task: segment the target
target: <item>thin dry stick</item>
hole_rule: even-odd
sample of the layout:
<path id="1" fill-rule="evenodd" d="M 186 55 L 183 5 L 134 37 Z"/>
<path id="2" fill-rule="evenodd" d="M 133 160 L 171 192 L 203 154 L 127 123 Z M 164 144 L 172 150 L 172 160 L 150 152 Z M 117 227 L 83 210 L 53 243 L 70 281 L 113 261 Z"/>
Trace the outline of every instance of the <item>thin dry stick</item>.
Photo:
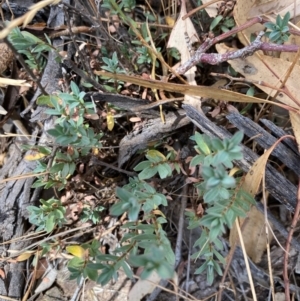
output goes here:
<path id="1" fill-rule="evenodd" d="M 292 237 L 299 218 L 300 208 L 300 178 L 298 183 L 297 200 L 297 204 L 295 210 L 294 215 L 290 229 L 287 239 L 286 244 L 286 251 L 284 254 L 284 260 L 283 275 L 285 290 L 285 299 L 286 301 L 290 301 L 290 289 L 289 285 L 288 268 L 288 260 L 291 242 Z"/>
<path id="2" fill-rule="evenodd" d="M 219 286 L 220 286 L 220 289 L 218 293 L 218 301 L 221 301 L 222 299 L 222 293 L 223 291 L 226 286 L 224 284 L 232 261 L 234 253 L 238 243 L 237 239 L 236 239 L 233 245 L 232 244 L 229 252 L 226 258 L 226 264 L 224 272 Z M 243 229 L 246 225 L 248 220 L 248 216 L 241 224 L 240 227 Z M 238 218 L 237 219 L 238 221 Z"/>
<path id="3" fill-rule="evenodd" d="M 284 92 L 286 91 L 278 87 L 271 85 L 264 81 L 260 81 L 248 79 L 241 77 L 233 77 L 227 74 L 217 73 L 211 72 L 210 75 L 212 76 L 219 77 L 223 77 L 227 78 L 232 82 L 234 81 L 246 83 L 259 85 L 262 86 L 267 87 L 271 89 L 275 90 L 282 93 L 286 93 Z"/>
<path id="4" fill-rule="evenodd" d="M 295 102 L 295 96 L 292 96 L 285 86 L 286 83 L 289 78 L 291 73 L 298 61 L 300 56 L 300 51 L 298 50 L 296 55 L 292 63 L 288 69 L 286 73 L 285 78 L 283 79 L 279 88 L 285 91 L 283 92 L 288 96 L 296 103 L 299 105 L 299 102 L 296 100 Z M 279 94 L 279 90 L 278 89 L 273 98 L 275 100 L 278 94 Z"/>
<path id="5" fill-rule="evenodd" d="M 248 259 L 246 252 L 244 243 L 242 235 L 240 226 L 237 218 L 235 222 L 236 225 L 239 238 L 240 242 L 244 257 L 246 267 L 248 275 L 250 287 L 252 292 L 253 300 L 256 301 L 257 301 L 257 299 L 254 285 L 253 280 L 251 273 L 251 272 Z"/>
<path id="6" fill-rule="evenodd" d="M 218 2 L 222 2 L 224 0 L 213 0 L 200 6 L 190 11 L 186 15 L 182 17 L 182 20 L 184 20 L 188 18 L 194 14 L 198 11 L 203 9 L 213 4 Z"/>
<path id="7" fill-rule="evenodd" d="M 271 259 L 270 250 L 269 235 L 269 231 L 267 209 L 267 205 L 265 183 L 265 173 L 264 173 L 262 178 L 263 196 L 264 213 L 265 225 L 266 236 L 267 244 L 268 265 L 269 271 L 270 284 L 272 295 L 273 300 L 275 300 L 275 294 L 273 277 L 272 270 Z"/>
<path id="8" fill-rule="evenodd" d="M 218 301 L 221 301 L 222 299 L 222 294 L 225 287 L 224 282 L 225 284 L 226 277 L 230 268 L 234 253 L 238 243 L 238 239 L 236 238 L 233 245 L 232 244 L 229 252 L 226 258 L 226 264 L 224 272 L 219 286 L 220 288 L 219 292 L 218 293 Z M 246 218 L 241 221 L 241 223 L 240 227 L 242 230 L 243 232 L 243 228 L 246 226 L 249 219 L 247 216 Z M 235 218 L 237 219 L 235 220 L 239 222 L 239 218 Z M 243 181 L 242 179 L 241 184 Z"/>

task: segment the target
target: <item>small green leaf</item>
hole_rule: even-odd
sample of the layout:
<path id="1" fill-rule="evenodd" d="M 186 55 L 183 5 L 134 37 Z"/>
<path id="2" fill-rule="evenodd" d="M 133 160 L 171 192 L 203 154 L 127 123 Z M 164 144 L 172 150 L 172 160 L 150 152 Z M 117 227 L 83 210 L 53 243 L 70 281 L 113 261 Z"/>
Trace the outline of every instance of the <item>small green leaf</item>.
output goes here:
<path id="1" fill-rule="evenodd" d="M 49 214 L 49 215 L 46 219 L 46 225 L 45 225 L 46 227 L 45 228 L 47 232 L 48 233 L 49 233 L 54 229 L 55 225 L 55 215 L 53 214 Z"/>
<path id="2" fill-rule="evenodd" d="M 128 210 L 128 217 L 130 221 L 136 221 L 138 218 L 139 213 L 140 209 L 140 205 L 136 205 L 138 206 L 134 206 Z"/>
<path id="3" fill-rule="evenodd" d="M 133 274 L 132 270 L 129 265 L 124 259 L 121 264 L 122 267 L 127 277 L 131 279 L 133 278 Z"/>
<path id="4" fill-rule="evenodd" d="M 287 26 L 290 19 L 290 12 L 287 12 L 283 18 L 282 23 L 283 26 L 281 27 Z"/>
<path id="5" fill-rule="evenodd" d="M 130 207 L 130 204 L 126 203 L 122 201 L 119 202 L 114 204 L 110 209 L 110 214 L 113 216 L 118 216 L 122 214 L 127 211 Z"/>
<path id="6" fill-rule="evenodd" d="M 217 200 L 219 196 L 219 189 L 220 188 L 216 187 L 212 189 L 210 189 L 205 193 L 203 197 L 205 201 L 205 202 L 210 203 L 216 201 L 217 201 Z"/>
<path id="7" fill-rule="evenodd" d="M 85 261 L 81 258 L 79 257 L 75 257 L 70 260 L 69 260 L 68 264 L 68 268 L 79 269 L 83 268 L 85 263 Z"/>
<path id="8" fill-rule="evenodd" d="M 157 167 L 158 172 L 161 179 L 165 179 L 166 177 L 171 176 L 172 172 L 172 170 L 170 166 L 168 165 L 170 164 L 165 163 L 163 164 L 159 164 Z"/>
<path id="9" fill-rule="evenodd" d="M 140 180 L 150 179 L 151 178 L 156 174 L 158 170 L 158 166 L 152 166 L 147 168 L 145 168 L 141 173 L 140 172 L 138 176 Z"/>
<path id="10" fill-rule="evenodd" d="M 75 96 L 78 96 L 80 92 L 80 91 L 78 87 L 73 80 L 72 82 L 71 80 L 71 85 L 70 83 L 71 89 L 72 91 Z"/>
<path id="11" fill-rule="evenodd" d="M 116 194 L 120 200 L 124 201 L 125 203 L 129 202 L 130 197 L 131 198 L 135 198 L 135 196 L 131 193 L 125 189 L 123 188 L 117 187 L 116 190 Z"/>
<path id="12" fill-rule="evenodd" d="M 162 161 L 166 161 L 166 157 L 160 152 L 156 150 L 149 150 L 146 155 L 147 156 L 145 157 L 153 163 L 158 163 Z"/>
<path id="13" fill-rule="evenodd" d="M 200 134 L 197 131 L 194 136 L 195 142 L 196 140 L 197 145 L 203 154 L 207 156 L 208 155 L 211 153 L 210 149 L 205 141 L 204 136 Z"/>
<path id="14" fill-rule="evenodd" d="M 195 274 L 201 274 L 206 270 L 208 265 L 208 261 L 205 261 L 197 270 L 196 268 Z"/>
<path id="15" fill-rule="evenodd" d="M 271 30 L 272 31 L 276 30 L 276 25 L 275 24 L 271 22 L 266 22 L 268 23 L 264 23 L 264 25 L 266 28 Z"/>
<path id="16" fill-rule="evenodd" d="M 117 278 L 117 274 L 113 266 L 109 266 L 108 264 L 102 271 L 97 280 L 97 283 L 101 284 L 103 286 L 109 282 L 112 278 Z"/>
<path id="17" fill-rule="evenodd" d="M 213 30 L 220 22 L 223 18 L 223 17 L 224 16 L 220 15 L 216 17 L 215 17 L 210 26 L 210 29 L 208 30 L 212 31 L 213 31 Z"/>
<path id="18" fill-rule="evenodd" d="M 274 42 L 278 41 L 279 38 L 280 40 L 281 34 L 279 31 L 274 31 L 270 33 L 269 37 L 270 41 Z"/>
<path id="19" fill-rule="evenodd" d="M 276 18 L 276 24 L 280 29 L 282 26 L 282 21 L 283 21 L 280 15 L 278 14 Z"/>
<path id="20" fill-rule="evenodd" d="M 221 183 L 223 187 L 228 189 L 229 188 L 234 188 L 236 183 L 235 179 L 234 178 L 230 176 L 226 176 L 221 182 Z"/>
<path id="21" fill-rule="evenodd" d="M 54 174 L 59 172 L 63 169 L 65 164 L 63 163 L 57 163 L 53 165 L 50 169 L 50 173 Z"/>
<path id="22" fill-rule="evenodd" d="M 140 162 L 137 166 L 134 167 L 134 171 L 139 171 L 144 170 L 144 169 L 149 167 L 152 163 L 149 161 L 142 161 L 144 162 Z"/>
<path id="23" fill-rule="evenodd" d="M 51 107 L 54 107 L 53 104 L 54 101 L 58 101 L 58 97 L 53 95 L 42 95 L 37 98 L 37 104 L 39 105 Z"/>
<path id="24" fill-rule="evenodd" d="M 83 272 L 83 274 L 86 278 L 87 277 L 93 281 L 97 281 L 98 274 L 97 270 L 89 268 L 90 267 L 86 267 Z"/>
<path id="25" fill-rule="evenodd" d="M 205 156 L 204 154 L 199 154 L 201 155 L 195 155 L 197 156 L 193 157 L 190 163 L 190 166 L 193 167 L 197 166 L 198 165 L 203 164 L 203 163 Z"/>

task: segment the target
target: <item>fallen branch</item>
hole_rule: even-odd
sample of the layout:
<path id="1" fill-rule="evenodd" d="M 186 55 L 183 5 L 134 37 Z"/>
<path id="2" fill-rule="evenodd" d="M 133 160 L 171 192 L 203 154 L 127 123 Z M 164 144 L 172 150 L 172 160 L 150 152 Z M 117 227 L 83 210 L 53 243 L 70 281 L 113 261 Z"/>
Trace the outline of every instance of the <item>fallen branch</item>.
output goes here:
<path id="1" fill-rule="evenodd" d="M 213 53 L 203 53 L 206 51 L 215 43 L 214 39 L 207 38 L 205 42 L 204 42 L 190 59 L 182 65 L 176 70 L 178 74 L 183 74 L 198 63 L 207 63 L 211 65 L 215 65 L 226 61 L 235 59 L 242 58 L 253 55 L 256 51 L 260 50 L 267 51 L 290 52 L 296 52 L 299 50 L 300 46 L 296 45 L 281 45 L 272 43 L 262 42 L 261 39 L 265 32 L 261 31 L 253 42 L 249 45 L 241 49 L 235 51 L 231 51 L 223 54 Z"/>
<path id="2" fill-rule="evenodd" d="M 272 43 L 264 42 L 260 41 L 265 32 L 261 31 L 253 43 L 241 49 L 223 54 L 211 53 L 207 54 L 206 52 L 214 45 L 227 38 L 250 27 L 255 24 L 260 23 L 265 23 L 269 21 L 261 17 L 255 17 L 244 24 L 220 35 L 220 36 L 212 38 L 207 38 L 200 46 L 193 56 L 185 63 L 176 70 L 178 74 L 183 74 L 198 63 L 207 63 L 213 65 L 226 61 L 239 58 L 244 58 L 251 55 L 255 52 L 259 50 L 267 51 L 290 52 L 297 52 L 300 46 L 296 45 L 283 45 Z M 300 33 L 294 29 L 290 29 L 290 32 L 294 35 L 300 35 Z"/>

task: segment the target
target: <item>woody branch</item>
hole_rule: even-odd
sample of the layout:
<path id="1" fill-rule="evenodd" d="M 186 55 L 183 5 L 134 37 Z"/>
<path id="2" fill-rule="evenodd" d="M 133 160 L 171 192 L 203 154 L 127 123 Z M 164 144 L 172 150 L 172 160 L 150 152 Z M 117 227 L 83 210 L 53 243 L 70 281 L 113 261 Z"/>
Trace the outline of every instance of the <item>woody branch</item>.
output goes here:
<path id="1" fill-rule="evenodd" d="M 183 74 L 198 63 L 207 63 L 213 65 L 215 65 L 225 61 L 231 60 L 239 58 L 244 58 L 253 55 L 256 51 L 260 50 L 267 51 L 290 52 L 296 52 L 299 50 L 300 46 L 296 45 L 283 45 L 272 43 L 262 42 L 261 39 L 265 32 L 261 31 L 253 42 L 249 45 L 241 49 L 235 51 L 231 51 L 223 54 L 213 53 L 206 53 L 209 48 L 218 42 L 226 38 L 231 35 L 236 33 L 256 23 L 264 22 L 261 18 L 257 17 L 239 28 L 235 28 L 231 31 L 223 34 L 218 37 L 212 39 L 208 37 L 204 42 L 190 59 L 178 68 L 176 71 L 179 74 Z"/>

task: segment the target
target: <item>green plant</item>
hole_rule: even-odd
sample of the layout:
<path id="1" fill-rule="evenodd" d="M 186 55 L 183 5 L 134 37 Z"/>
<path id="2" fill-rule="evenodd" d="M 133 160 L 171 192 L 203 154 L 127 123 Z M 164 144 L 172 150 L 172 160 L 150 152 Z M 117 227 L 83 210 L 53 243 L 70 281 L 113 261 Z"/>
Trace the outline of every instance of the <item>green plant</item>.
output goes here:
<path id="1" fill-rule="evenodd" d="M 55 143 L 56 144 L 66 148 L 56 151 L 50 170 L 44 162 L 38 161 L 35 172 L 40 173 L 49 171 L 49 175 L 47 179 L 39 177 L 32 187 L 40 187 L 49 188 L 55 186 L 60 190 L 64 188 L 67 182 L 67 178 L 73 174 L 76 168 L 76 161 L 81 156 L 85 156 L 94 148 L 101 148 L 101 141 L 102 133 L 96 134 L 92 128 L 90 128 L 84 117 L 94 113 L 93 109 L 94 107 L 92 103 L 83 101 L 85 93 L 80 91 L 77 85 L 71 81 L 71 86 L 72 94 L 64 93 L 59 93 L 58 96 L 43 96 L 38 99 L 38 104 L 47 105 L 53 108 L 46 109 L 45 112 L 50 115 L 59 116 L 55 121 L 55 125 L 53 129 L 48 130 L 49 134 L 54 137 Z"/>
<path id="2" fill-rule="evenodd" d="M 222 32 L 227 32 L 235 26 L 235 22 L 233 18 L 231 17 L 225 17 L 225 19 L 222 15 L 218 15 L 220 16 L 215 17 L 210 25 L 210 31 L 214 31 L 215 33 L 219 34 L 220 30 Z"/>
<path id="3" fill-rule="evenodd" d="M 290 34 L 289 31 L 288 23 L 290 18 L 290 14 L 288 11 L 282 19 L 280 15 L 277 15 L 276 22 L 275 24 L 271 22 L 268 22 L 263 25 L 267 28 L 265 35 L 269 38 L 271 42 L 274 42 L 278 44 L 282 44 L 287 41 Z"/>
<path id="4" fill-rule="evenodd" d="M 36 231 L 46 230 L 49 234 L 56 226 L 61 227 L 66 223 L 65 214 L 66 210 L 59 200 L 52 198 L 48 200 L 40 200 L 41 205 L 39 207 L 35 206 L 28 206 L 27 209 L 29 212 L 29 222 L 37 227 Z"/>
<path id="5" fill-rule="evenodd" d="M 49 38 L 45 36 L 48 43 L 46 43 L 32 34 L 26 31 L 21 31 L 17 26 L 9 33 L 8 39 L 18 52 L 19 53 L 24 55 L 28 58 L 25 61 L 31 69 L 34 69 L 40 72 L 45 66 L 47 61 L 45 54 L 46 53 L 52 50 L 51 42 Z"/>
<path id="6" fill-rule="evenodd" d="M 121 228 L 128 229 L 128 233 L 124 235 L 121 241 L 121 246 L 114 251 L 114 255 L 104 255 L 96 257 L 102 272 L 97 281 L 103 283 L 116 276 L 117 268 L 126 263 L 128 277 L 132 273 L 129 266 L 144 266 L 142 277 L 148 277 L 153 270 L 158 272 L 161 277 L 166 278 L 171 276 L 174 266 L 174 254 L 166 234 L 163 229 L 163 225 L 166 221 L 164 217 L 157 216 L 159 205 L 168 206 L 164 195 L 156 192 L 154 188 L 143 180 L 152 178 L 157 172 L 162 179 L 171 176 L 174 168 L 180 173 L 180 164 L 176 158 L 176 153 L 171 151 L 165 156 L 157 150 L 149 150 L 146 155 L 147 160 L 140 163 L 135 167 L 135 171 L 141 171 L 138 178 L 130 179 L 129 184 L 117 189 L 116 193 L 120 201 L 111 207 L 111 215 L 120 215 L 126 212 L 130 221 Z M 212 139 L 197 133 L 191 138 L 196 142 L 195 150 L 199 153 L 191 160 L 191 166 L 200 166 L 202 180 L 195 185 L 204 201 L 205 214 L 201 216 L 189 211 L 186 214 L 189 220 L 189 229 L 201 227 L 202 231 L 201 237 L 196 241 L 194 247 L 199 247 L 199 251 L 192 255 L 193 260 L 200 258 L 204 263 L 197 269 L 195 273 L 207 272 L 207 280 L 209 284 L 213 283 L 215 273 L 222 275 L 221 265 L 226 262 L 222 255 L 223 245 L 219 238 L 225 231 L 227 227 L 231 227 L 237 217 L 245 217 L 246 213 L 255 202 L 251 196 L 241 189 L 241 183 L 239 179 L 234 179 L 228 172 L 233 166 L 232 161 L 242 159 L 242 151 L 239 145 L 244 134 L 238 132 L 230 139 L 221 140 L 216 138 Z M 103 267 L 101 260 L 109 260 L 109 266 Z"/>
<path id="7" fill-rule="evenodd" d="M 101 68 L 109 72 L 113 73 L 122 74 L 126 73 L 125 70 L 121 69 L 119 66 L 119 62 L 116 51 L 114 52 L 111 59 L 104 57 L 102 58 L 103 62 L 107 65 L 102 66 Z M 106 90 L 112 92 L 114 92 L 119 91 L 124 83 L 122 81 L 118 81 L 104 76 L 100 77 L 105 80 L 105 83 L 112 83 L 114 84 L 114 88 L 109 85 L 105 85 Z"/>
<path id="8" fill-rule="evenodd" d="M 129 278 L 133 275 L 131 267 L 143 267 L 142 278 L 147 278 L 154 270 L 163 278 L 169 278 L 173 273 L 175 258 L 171 245 L 163 226 L 167 221 L 158 207 L 168 205 L 165 195 L 159 193 L 150 185 L 143 180 L 152 178 L 157 172 L 162 179 L 172 175 L 174 169 L 179 173 L 181 168 L 175 151 L 171 151 L 165 156 L 157 150 L 149 150 L 146 155 L 147 159 L 136 166 L 135 170 L 140 172 L 138 178 L 131 178 L 128 184 L 116 190 L 116 194 L 120 201 L 112 206 L 110 210 L 111 214 L 117 216 L 127 213 L 129 221 L 121 227 L 126 231 L 116 249 L 110 250 L 110 254 L 103 254 L 99 251 L 100 247 L 99 242 L 70 247 L 69 251 L 75 256 L 68 264 L 72 279 L 89 278 L 103 285 L 113 278 L 117 278 L 118 271 L 121 267 Z M 202 178 L 200 182 L 195 184 L 204 203 L 205 213 L 202 217 L 189 210 L 186 214 L 189 220 L 189 228 L 202 227 L 201 237 L 196 241 L 194 247 L 199 247 L 199 251 L 192 255 L 194 259 L 199 258 L 205 262 L 197 269 L 196 273 L 207 272 L 207 280 L 210 285 L 213 281 L 215 273 L 222 275 L 221 266 L 225 261 L 222 255 L 223 245 L 219 238 L 225 231 L 226 227 L 230 228 L 237 217 L 244 217 L 251 205 L 255 203 L 252 197 L 241 189 L 241 183 L 239 179 L 234 179 L 228 172 L 233 166 L 232 160 L 238 160 L 242 158 L 242 152 L 239 144 L 243 138 L 243 133 L 237 133 L 230 139 L 212 139 L 197 133 L 191 138 L 196 142 L 195 148 L 198 154 L 191 160 L 191 167 L 200 166 Z M 30 222 L 40 229 L 46 229 L 49 233 L 56 225 L 60 226 L 65 222 L 63 206 L 56 200 L 43 201 L 40 208 L 32 206 L 28 208 L 30 212 Z M 99 220 L 99 213 L 103 208 L 97 211 L 88 208 L 83 214 L 84 221 L 90 219 L 96 224 Z"/>
<path id="9" fill-rule="evenodd" d="M 139 55 L 137 61 L 138 64 L 146 64 L 151 65 L 153 60 L 149 51 L 146 47 L 142 46 L 136 48 L 136 51 Z M 155 63 L 155 67 L 157 67 L 159 66 L 159 62 L 157 60 Z M 157 48 L 156 51 L 160 52 L 160 48 Z"/>
<path id="10" fill-rule="evenodd" d="M 176 169 L 178 173 L 180 172 L 180 168 L 178 162 L 175 162 L 175 156 L 174 152 L 169 152 L 166 157 L 160 152 L 156 150 L 148 150 L 145 156 L 148 160 L 139 163 L 134 169 L 136 171 L 141 171 L 139 174 L 139 179 L 143 180 L 152 178 L 157 172 L 162 180 L 163 179 L 171 175 L 174 168 Z M 170 161 L 174 161 L 173 164 L 169 164 L 172 162 Z"/>
<path id="11" fill-rule="evenodd" d="M 207 272 L 207 280 L 210 285 L 213 281 L 215 272 L 221 275 L 222 271 L 220 264 L 226 262 L 221 254 L 223 246 L 218 237 L 224 233 L 227 227 L 231 228 L 234 222 L 237 217 L 244 217 L 246 213 L 255 202 L 251 195 L 242 190 L 239 181 L 229 174 L 229 170 L 233 167 L 233 160 L 239 160 L 243 157 L 240 145 L 243 135 L 240 131 L 230 139 L 221 140 L 216 138 L 212 139 L 204 135 L 197 133 L 191 138 L 196 142 L 195 148 L 198 153 L 191 161 L 191 167 L 199 166 L 201 171 L 202 179 L 199 183 L 195 184 L 199 192 L 199 197 L 203 197 L 205 212 L 204 216 L 199 216 L 194 212 L 187 212 L 187 216 L 190 220 L 189 227 L 191 229 L 198 227 L 202 227 L 202 234 L 193 247 L 199 247 L 199 251 L 193 255 L 194 259 L 201 258 L 205 262 L 197 269 L 196 273 L 202 273 L 205 269 Z M 140 180 L 152 178 L 157 172 L 162 179 L 171 175 L 174 168 L 180 173 L 180 166 L 176 159 L 175 154 L 171 152 L 166 156 L 155 150 L 149 150 L 146 155 L 147 160 L 140 163 L 135 167 L 135 171 L 140 171 L 139 176 Z M 128 195 L 126 201 L 122 201 L 116 205 L 127 210 L 130 217 L 130 209 L 133 217 L 136 218 L 141 209 L 138 200 Z"/>
<path id="12" fill-rule="evenodd" d="M 166 197 L 145 181 L 157 175 L 162 179 L 172 176 L 174 170 L 180 174 L 182 167 L 175 151 L 170 151 L 165 155 L 157 150 L 148 150 L 143 161 L 133 169 L 139 173 L 138 178 L 131 178 L 128 184 L 115 190 L 119 201 L 110 208 L 111 215 L 118 216 L 126 213 L 129 221 L 121 227 L 125 233 L 116 248 L 109 250 L 110 254 L 101 254 L 99 241 L 68 247 L 67 251 L 75 256 L 67 263 L 73 279 L 89 278 L 103 285 L 118 276 L 118 270 L 122 268 L 128 277 L 133 277 L 132 267 L 143 267 L 141 277 L 146 278 L 155 270 L 163 279 L 172 277 L 175 261 L 175 256 L 164 228 L 167 221 L 159 207 L 168 205 Z M 220 237 L 225 231 L 227 227 L 231 227 L 237 217 L 244 216 L 254 202 L 253 198 L 241 189 L 241 180 L 233 177 L 230 173 L 234 160 L 242 159 L 242 152 L 239 145 L 243 135 L 239 132 L 230 139 L 211 139 L 204 135 L 197 133 L 192 137 L 196 144 L 195 148 L 198 153 L 191 161 L 191 167 L 199 167 L 201 177 L 196 185 L 199 192 L 199 197 L 205 211 L 203 216 L 198 216 L 196 212 L 188 211 L 189 229 L 200 227 L 203 232 L 194 245 L 200 250 L 192 255 L 194 259 L 201 259 L 203 263 L 195 273 L 207 272 L 207 281 L 213 283 L 215 273 L 222 275 L 222 265 L 225 261 L 222 255 L 223 247 Z M 93 148 L 100 148 L 102 133 L 95 133 L 90 127 L 85 117 L 93 113 L 93 104 L 84 101 L 85 93 L 80 91 L 75 83 L 71 82 L 72 94 L 66 93 L 39 97 L 38 104 L 49 105 L 46 114 L 57 116 L 54 128 L 48 131 L 56 145 L 61 145 L 60 149 L 52 154 L 53 158 L 49 167 L 43 160 L 38 160 L 35 172 L 50 172 L 46 177 L 39 177 L 32 187 L 55 187 L 60 190 L 65 188 L 68 179 L 76 169 L 76 163 L 84 156 L 88 155 Z M 41 207 L 29 206 L 30 221 L 39 230 L 50 232 L 57 226 L 61 227 L 65 222 L 65 209 L 58 200 L 52 199 L 47 201 L 41 200 Z M 116 1 L 104 0 L 104 6 L 115 9 L 130 26 L 130 30 L 138 40 L 134 52 L 139 54 L 138 64 L 155 64 L 155 54 L 159 54 L 160 49 L 151 48 L 149 32 L 145 24 L 138 30 L 135 22 L 116 8 Z M 120 66 L 116 51 L 110 58 L 104 55 L 102 69 L 114 73 L 126 73 Z M 100 221 L 100 213 L 104 208 L 84 207 L 81 217 L 82 222 L 90 220 L 95 224 Z M 224 31 L 233 26 L 233 20 L 219 17 L 211 24 L 211 29 L 219 28 Z M 118 91 L 123 83 L 110 78 L 101 77 L 105 80 L 106 88 L 112 91 Z M 122 10 L 133 9 L 134 0 L 122 1 Z M 50 155 L 50 150 L 40 149 L 43 154 Z M 42 252 L 47 252 L 51 246 L 45 245 Z"/>
<path id="13" fill-rule="evenodd" d="M 126 72 L 119 67 L 119 61 L 116 52 L 113 52 L 112 57 L 111 59 L 107 58 L 108 57 L 104 57 L 102 58 L 103 62 L 107 65 L 100 67 L 103 69 L 109 72 L 114 73 L 124 73 Z"/>
<path id="14" fill-rule="evenodd" d="M 196 271 L 196 273 L 202 273 L 205 269 L 207 272 L 207 280 L 209 284 L 213 283 L 215 271 L 222 276 L 222 271 L 220 264 L 226 262 L 221 253 L 223 249 L 223 245 L 218 237 L 225 233 L 227 227 L 231 228 L 234 222 L 237 217 L 245 217 L 246 213 L 255 202 L 252 196 L 241 189 L 240 183 L 230 175 L 228 170 L 233 167 L 233 160 L 239 160 L 243 157 L 241 148 L 239 145 L 243 137 L 242 133 L 238 132 L 230 139 L 221 140 L 217 138 L 212 139 L 204 135 L 197 133 L 191 138 L 196 142 L 195 150 L 199 153 L 191 160 L 191 166 L 200 166 L 203 181 L 195 185 L 199 192 L 199 196 L 203 198 L 204 203 L 207 208 L 203 217 L 197 216 L 195 212 L 186 212 L 190 220 L 189 227 L 191 229 L 201 226 L 202 230 L 201 237 L 196 241 L 194 247 L 199 247 L 199 251 L 192 255 L 193 259 L 201 258 L 205 261 Z"/>
<path id="15" fill-rule="evenodd" d="M 80 220 L 83 222 L 92 221 L 93 224 L 97 224 L 100 220 L 100 214 L 105 208 L 101 206 L 96 206 L 98 207 L 93 208 L 89 206 L 85 206 L 82 211 L 82 212 L 80 216 Z"/>
<path id="16" fill-rule="evenodd" d="M 100 247 L 99 242 L 94 241 L 91 245 L 85 244 L 82 245 L 83 250 L 78 254 L 77 250 L 81 248 L 77 246 L 71 253 L 76 256 L 69 262 L 68 267 L 71 273 L 71 278 L 80 280 L 83 277 L 87 277 L 104 285 L 113 278 L 117 278 L 117 272 L 121 267 L 130 279 L 133 274 L 130 266 L 142 266 L 144 267 L 141 277 L 146 279 L 154 270 L 163 278 L 170 278 L 173 273 L 173 267 L 175 259 L 171 245 L 162 226 L 166 221 L 157 207 L 161 205 L 166 206 L 167 202 L 166 198 L 163 194 L 157 193 L 153 187 L 145 182 L 141 181 L 137 178 L 132 178 L 127 185 L 121 188 L 117 188 L 116 193 L 120 201 L 111 207 L 111 215 L 120 215 L 128 211 L 129 222 L 121 227 L 128 232 L 123 236 L 119 246 L 115 249 L 110 251 L 111 254 L 103 254 L 99 251 Z M 82 255 L 85 249 L 88 256 Z"/>
<path id="17" fill-rule="evenodd" d="M 120 8 L 124 10 L 126 12 L 131 12 L 135 9 L 136 5 L 136 1 L 134 0 L 122 0 L 120 4 Z"/>

